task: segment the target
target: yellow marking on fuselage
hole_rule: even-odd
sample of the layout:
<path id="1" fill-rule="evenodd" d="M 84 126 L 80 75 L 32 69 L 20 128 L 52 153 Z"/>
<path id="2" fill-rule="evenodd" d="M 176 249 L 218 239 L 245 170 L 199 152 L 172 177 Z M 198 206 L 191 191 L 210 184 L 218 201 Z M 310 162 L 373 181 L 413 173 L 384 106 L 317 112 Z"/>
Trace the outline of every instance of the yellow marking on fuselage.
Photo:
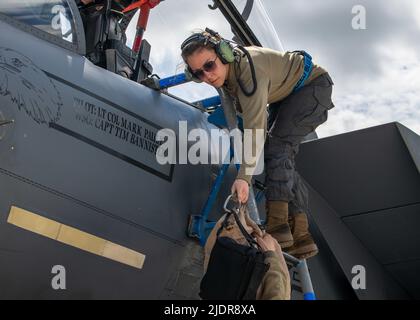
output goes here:
<path id="1" fill-rule="evenodd" d="M 138 269 L 142 269 L 145 261 L 145 255 L 130 249 L 80 230 L 60 223 L 20 208 L 12 206 L 9 213 L 8 223 L 54 240 L 103 257 L 131 266 Z"/>

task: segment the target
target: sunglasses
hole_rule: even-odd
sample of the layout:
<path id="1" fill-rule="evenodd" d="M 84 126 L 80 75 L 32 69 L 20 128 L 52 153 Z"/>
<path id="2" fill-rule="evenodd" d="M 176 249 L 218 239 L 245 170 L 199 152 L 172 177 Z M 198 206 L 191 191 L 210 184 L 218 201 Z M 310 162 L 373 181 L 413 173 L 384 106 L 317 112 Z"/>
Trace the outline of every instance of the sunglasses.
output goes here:
<path id="1" fill-rule="evenodd" d="M 213 61 L 209 61 L 205 63 L 201 69 L 198 69 L 194 71 L 190 70 L 193 75 L 194 76 L 199 79 L 203 79 L 205 75 L 205 72 L 213 72 L 216 68 L 217 66 L 216 61 L 218 58 L 218 56 L 216 56 L 216 57 Z"/>

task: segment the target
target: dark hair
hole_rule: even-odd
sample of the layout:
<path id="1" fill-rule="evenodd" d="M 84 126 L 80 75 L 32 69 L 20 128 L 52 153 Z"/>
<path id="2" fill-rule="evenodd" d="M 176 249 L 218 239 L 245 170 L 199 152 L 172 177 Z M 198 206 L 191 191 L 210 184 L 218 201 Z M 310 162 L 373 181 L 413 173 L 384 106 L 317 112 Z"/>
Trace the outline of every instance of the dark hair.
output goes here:
<path id="1" fill-rule="evenodd" d="M 186 63 L 186 59 L 197 51 L 201 50 L 202 49 L 214 50 L 214 44 L 210 41 L 206 41 L 199 40 L 191 42 L 182 49 L 182 51 L 181 55 L 184 61 Z M 193 36 L 198 34 L 202 34 L 204 37 L 208 37 L 210 39 L 212 38 L 210 34 L 205 31 L 201 31 L 201 32 L 191 35 Z"/>
<path id="2" fill-rule="evenodd" d="M 184 61 L 186 62 L 187 58 L 196 52 L 202 49 L 214 50 L 214 49 L 213 45 L 210 44 L 206 44 L 206 45 L 200 42 L 194 42 L 196 43 L 192 43 L 184 48 L 182 51 L 181 55 Z"/>

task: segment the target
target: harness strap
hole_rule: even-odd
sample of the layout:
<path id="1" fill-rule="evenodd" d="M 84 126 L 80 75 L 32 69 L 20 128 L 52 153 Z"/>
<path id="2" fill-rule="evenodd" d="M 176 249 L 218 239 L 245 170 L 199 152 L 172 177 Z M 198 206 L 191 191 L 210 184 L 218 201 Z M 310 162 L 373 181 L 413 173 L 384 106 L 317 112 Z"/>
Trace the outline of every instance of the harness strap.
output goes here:
<path id="1" fill-rule="evenodd" d="M 303 87 L 306 80 L 307 80 L 311 73 L 313 68 L 312 57 L 307 52 L 303 51 L 294 51 L 292 52 L 297 52 L 303 56 L 304 58 L 304 71 L 301 77 L 295 86 L 293 90 L 294 93 Z"/>

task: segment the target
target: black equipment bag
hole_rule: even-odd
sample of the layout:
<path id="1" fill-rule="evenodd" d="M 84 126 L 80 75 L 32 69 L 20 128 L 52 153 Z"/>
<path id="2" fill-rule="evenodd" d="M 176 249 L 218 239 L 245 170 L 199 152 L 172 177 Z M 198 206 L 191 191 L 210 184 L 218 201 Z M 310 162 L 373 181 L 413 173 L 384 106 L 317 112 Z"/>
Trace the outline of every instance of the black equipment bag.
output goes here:
<path id="1" fill-rule="evenodd" d="M 211 253 L 206 273 L 203 278 L 200 285 L 200 298 L 207 300 L 255 300 L 258 288 L 261 283 L 263 278 L 269 267 L 264 261 L 266 256 L 254 239 L 250 236 L 243 226 L 238 217 L 236 212 L 231 211 L 227 213 L 226 218 L 217 232 L 217 238 Z M 242 245 L 230 238 L 219 236 L 222 229 L 226 227 L 229 218 L 232 213 L 239 228 L 249 245 Z"/>

